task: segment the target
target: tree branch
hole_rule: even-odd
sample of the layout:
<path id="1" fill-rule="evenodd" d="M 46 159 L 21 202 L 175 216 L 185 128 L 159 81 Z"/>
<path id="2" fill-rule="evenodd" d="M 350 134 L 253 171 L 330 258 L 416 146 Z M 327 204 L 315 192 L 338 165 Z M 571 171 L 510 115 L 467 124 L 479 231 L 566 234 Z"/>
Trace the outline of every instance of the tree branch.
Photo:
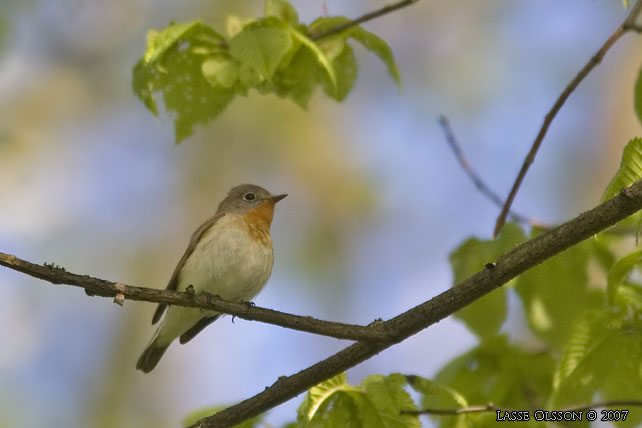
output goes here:
<path id="1" fill-rule="evenodd" d="M 545 260 L 611 226 L 642 208 L 642 181 L 624 189 L 612 199 L 541 235 L 518 246 L 464 281 L 445 292 L 391 319 L 374 327 L 349 326 L 364 331 L 374 330 L 386 332 L 375 341 L 360 341 L 296 374 L 279 378 L 274 384 L 255 396 L 196 423 L 193 427 L 206 428 L 223 428 L 232 426 L 288 400 L 320 382 L 359 364 L 391 346 L 402 341 L 459 310 Z M 7 267 L 56 284 L 63 283 L 84 288 L 88 294 L 110 297 L 121 296 L 125 298 L 216 310 L 251 319 L 262 320 L 263 316 L 286 317 L 292 325 L 286 326 L 316 333 L 320 324 L 335 324 L 304 317 L 299 317 L 237 303 L 226 302 L 208 295 L 172 292 L 129 286 L 86 276 L 77 275 L 56 267 L 36 265 L 0 252 L 0 264 Z"/>
<path id="2" fill-rule="evenodd" d="M 613 32 L 596 53 L 590 59 L 566 87 L 559 96 L 552 107 L 546 115 L 538 133 L 525 159 L 499 215 L 492 235 L 497 236 L 504 224 L 514 199 L 525 176 L 530 166 L 534 161 L 535 157 L 552 121 L 571 94 L 588 74 L 600 63 L 608 51 L 622 35 L 630 31 L 638 31 L 638 26 L 634 23 L 642 8 L 642 0 L 638 0 L 632 7 L 627 17 L 617 29 Z"/>
<path id="3" fill-rule="evenodd" d="M 309 34 L 308 37 L 313 40 L 317 40 L 321 38 L 336 34 L 367 21 L 371 20 L 394 11 L 413 4 L 419 0 L 404 0 L 397 3 L 391 4 L 377 10 L 365 14 L 360 17 L 320 32 Z"/>
<path id="4" fill-rule="evenodd" d="M 438 122 L 442 128 L 447 142 L 454 154 L 463 170 L 469 177 L 481 194 L 501 208 L 503 204 L 501 197 L 491 189 L 473 169 L 464 154 L 455 136 L 449 121 L 446 116 L 439 116 Z M 532 219 L 510 210 L 509 215 L 512 219 L 520 223 L 531 226 L 544 228 L 548 229 L 549 227 L 538 221 Z"/>
<path id="5" fill-rule="evenodd" d="M 642 208 L 642 181 L 623 189 L 617 196 L 593 209 L 518 246 L 464 281 L 445 292 L 383 323 L 391 334 L 390 342 L 358 342 L 327 358 L 291 376 L 282 376 L 271 386 L 254 396 L 211 416 L 198 421 L 192 428 L 223 428 L 230 427 L 259 414 L 296 396 L 313 386 L 370 358 L 391 346 L 402 341 L 459 310 L 545 260 L 592 236 L 634 213 Z"/>
<path id="6" fill-rule="evenodd" d="M 352 325 L 321 320 L 306 316 L 299 316 L 250 305 L 246 303 L 231 302 L 206 293 L 200 294 L 189 293 L 130 286 L 84 275 L 78 275 L 52 265 L 37 265 L 8 254 L 0 252 L 0 265 L 55 284 L 65 284 L 84 288 L 86 293 L 91 296 L 114 297 L 120 296 L 114 301 L 120 304 L 125 299 L 207 309 L 233 315 L 243 319 L 263 322 L 301 331 L 343 339 L 358 341 L 388 341 L 388 335 L 382 325 L 375 322 L 369 326 Z"/>
<path id="7" fill-rule="evenodd" d="M 399 414 L 406 415 L 422 415 L 426 414 L 439 415 L 460 415 L 470 413 L 475 413 L 501 411 L 512 411 L 515 409 L 510 409 L 490 403 L 486 405 L 482 405 L 448 409 L 438 409 L 428 408 L 420 410 L 401 410 Z M 631 406 L 642 407 L 642 401 L 638 400 L 608 400 L 584 405 L 580 405 L 545 411 L 552 412 L 569 412 L 590 410 L 596 408 L 600 408 L 618 406 Z M 540 409 L 532 409 L 531 411 L 536 410 Z"/>

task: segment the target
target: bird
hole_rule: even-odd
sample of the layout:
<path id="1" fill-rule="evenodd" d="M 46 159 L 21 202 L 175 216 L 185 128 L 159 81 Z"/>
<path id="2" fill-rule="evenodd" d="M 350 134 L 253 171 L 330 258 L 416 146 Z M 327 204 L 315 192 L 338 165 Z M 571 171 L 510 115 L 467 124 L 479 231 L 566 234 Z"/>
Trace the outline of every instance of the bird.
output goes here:
<path id="1" fill-rule="evenodd" d="M 271 275 L 274 259 L 270 228 L 274 213 L 274 205 L 288 194 L 272 195 L 262 187 L 251 184 L 242 184 L 232 188 L 219 205 L 215 214 L 201 225 L 192 235 L 188 246 L 173 272 L 166 289 L 186 292 L 190 286 L 196 294 L 205 292 L 234 302 L 250 302 L 262 289 Z M 178 337 L 181 344 L 185 344 L 222 315 L 216 311 L 159 304 L 152 318 L 152 325 L 156 324 L 167 310 L 161 323 L 137 362 L 136 368 L 147 374 L 154 369 L 169 346 Z"/>

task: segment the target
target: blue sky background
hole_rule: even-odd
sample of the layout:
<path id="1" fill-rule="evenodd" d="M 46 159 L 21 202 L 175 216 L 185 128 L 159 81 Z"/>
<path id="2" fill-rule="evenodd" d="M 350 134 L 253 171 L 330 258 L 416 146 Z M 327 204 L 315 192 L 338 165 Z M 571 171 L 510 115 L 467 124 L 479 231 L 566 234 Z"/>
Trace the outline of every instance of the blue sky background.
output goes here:
<path id="1" fill-rule="evenodd" d="M 32 0 L 25 2 L 0 0 L 4 34 L 0 61 L 0 250 L 36 262 L 54 262 L 72 271 L 134 285 L 164 287 L 194 228 L 211 215 L 230 186 L 249 181 L 291 195 L 278 206 L 272 229 L 276 258 L 272 279 L 255 304 L 326 319 L 365 324 L 379 317 L 387 319 L 450 287 L 449 253 L 468 236 L 490 237 L 498 209 L 476 191 L 448 149 L 436 120 L 441 113 L 447 115 L 470 162 L 497 193 L 505 196 L 546 112 L 562 89 L 626 15 L 619 0 L 422 2 L 364 25 L 391 44 L 405 84 L 400 95 L 381 62 L 362 48 L 356 48 L 360 70 L 354 90 L 341 105 L 316 94 L 306 113 L 288 101 L 254 94 L 236 101 L 219 119 L 175 147 L 170 117 L 153 117 L 131 92 L 131 68 L 144 50 L 146 30 L 165 27 L 170 21 L 199 19 L 222 29 L 227 15 L 260 16 L 262 1 L 217 2 Z M 349 343 L 225 317 L 185 346 L 173 345 L 155 371 L 146 376 L 134 370 L 136 358 L 154 331 L 149 324 L 154 305 L 128 301 L 122 309 L 107 299 L 87 297 L 81 289 L 49 284 L 0 268 L 0 386 L 0 427 L 177 426 L 185 415 L 198 407 L 229 404 L 253 395 L 283 375 L 292 374 L 345 347 Z M 632 111 L 632 89 L 642 58 L 638 37 L 630 34 L 621 40 L 572 96 L 555 121 L 514 205 L 519 212 L 548 223 L 560 222 L 595 205 L 617 166 L 622 146 L 641 131 Z M 451 317 L 349 371 L 353 384 L 370 374 L 399 372 L 431 376 L 446 362 L 475 344 L 474 335 Z M 293 1 L 305 23 L 323 14 L 354 16 L 387 4 L 382 1 Z M 266 419 L 275 426 L 293 419 L 301 396 L 270 412 Z M 512 312 L 507 329 L 520 333 L 521 314 Z"/>

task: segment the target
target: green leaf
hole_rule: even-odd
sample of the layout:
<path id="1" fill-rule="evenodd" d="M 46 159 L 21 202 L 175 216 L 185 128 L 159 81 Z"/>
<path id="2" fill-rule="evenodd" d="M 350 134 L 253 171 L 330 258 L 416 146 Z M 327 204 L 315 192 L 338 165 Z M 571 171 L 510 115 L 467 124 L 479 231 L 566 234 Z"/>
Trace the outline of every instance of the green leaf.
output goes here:
<path id="1" fill-rule="evenodd" d="M 242 31 L 246 26 L 257 21 L 254 19 L 243 19 L 237 16 L 233 15 L 228 15 L 226 19 L 226 32 L 228 37 L 232 38 Z"/>
<path id="2" fill-rule="evenodd" d="M 469 239 L 457 248 L 450 256 L 450 261 L 453 272 L 454 280 L 455 285 L 483 268 L 485 264 L 494 262 L 499 257 L 526 239 L 524 233 L 518 225 L 510 223 L 505 226 L 497 239 L 484 241 L 476 238 Z M 466 326 L 481 338 L 491 337 L 498 332 L 505 320 L 507 312 L 506 288 L 502 287 L 488 294 L 467 307 L 457 312 L 455 316 L 465 322 Z"/>
<path id="3" fill-rule="evenodd" d="M 344 48 L 348 46 L 346 42 L 345 43 L 345 38 L 339 35 L 323 38 L 316 42 L 326 55 L 330 61 L 333 61 L 343 52 Z"/>
<path id="4" fill-rule="evenodd" d="M 211 416 L 216 413 L 226 408 L 227 407 L 221 406 L 215 406 L 197 410 L 192 412 L 187 416 L 183 419 L 182 426 L 185 427 L 190 427 L 203 418 Z M 234 426 L 234 428 L 255 428 L 259 426 L 262 419 L 262 414 L 245 421 L 240 424 Z"/>
<path id="5" fill-rule="evenodd" d="M 319 66 L 317 65 L 317 61 L 311 51 L 307 49 L 299 49 L 294 56 L 287 67 L 276 72 L 273 80 L 275 93 L 280 97 L 284 98 L 289 97 L 298 105 L 302 108 L 306 109 L 311 96 L 318 83 Z"/>
<path id="6" fill-rule="evenodd" d="M 142 58 L 138 62 L 134 68 L 132 85 L 134 92 L 154 115 L 158 115 L 156 103 L 154 99 L 153 94 L 158 88 L 159 73 L 163 72 L 167 73 L 167 70 L 157 66 L 161 59 L 169 52 L 174 52 L 179 42 L 188 38 L 195 33 L 203 31 L 203 24 L 199 21 L 194 21 L 185 23 L 171 23 L 168 27 L 161 31 L 153 30 L 148 31 L 147 38 L 147 48 Z"/>
<path id="7" fill-rule="evenodd" d="M 353 87 L 357 74 L 357 65 L 353 50 L 346 43 L 340 54 L 333 59 L 332 63 L 336 76 L 336 81 L 334 85 L 327 79 L 323 79 L 323 88 L 326 94 L 332 98 L 340 102 L 345 99 Z"/>
<path id="8" fill-rule="evenodd" d="M 497 336 L 483 342 L 478 346 L 451 361 L 434 378 L 434 382 L 453 391 L 458 391 L 470 405 L 483 405 L 491 403 L 511 409 L 544 408 L 551 393 L 552 378 L 555 362 L 550 355 L 539 352 L 529 352 L 509 344 L 505 336 Z M 469 426 L 494 426 L 496 417 L 495 413 L 467 415 L 470 422 Z M 527 422 L 518 422 L 512 426 L 533 427 L 544 427 L 544 423 L 531 420 Z M 436 400 L 425 403 L 435 407 L 441 404 Z"/>
<path id="9" fill-rule="evenodd" d="M 154 96 L 154 92 L 158 89 L 159 83 L 159 79 L 158 72 L 153 68 L 146 65 L 142 59 L 140 59 L 135 66 L 133 70 L 132 89 L 135 94 L 154 115 L 158 117 L 158 110 Z"/>
<path id="10" fill-rule="evenodd" d="M 365 395 L 372 404 L 376 410 L 377 419 L 383 428 L 405 428 L 420 427 L 421 425 L 417 416 L 409 415 L 401 415 L 399 410 L 417 410 L 417 407 L 408 393 L 403 387 L 407 384 L 404 376 L 400 374 L 392 374 L 387 376 L 377 375 L 368 376 L 361 384 L 361 388 L 365 391 Z M 364 424 L 365 428 L 373 425 Z"/>
<path id="11" fill-rule="evenodd" d="M 352 37 L 359 42 L 365 47 L 379 57 L 382 62 L 387 66 L 389 74 L 391 75 L 397 84 L 400 91 L 403 89 L 402 80 L 391 49 L 386 42 L 375 34 L 367 31 L 357 25 L 352 31 Z"/>
<path id="12" fill-rule="evenodd" d="M 295 8 L 286 0 L 267 0 L 265 8 L 265 16 L 274 16 L 287 23 L 294 26 L 299 24 L 299 18 Z"/>
<path id="13" fill-rule="evenodd" d="M 334 69 L 331 62 L 324 52 L 320 48 L 317 44 L 310 39 L 295 28 L 290 26 L 290 31 L 293 37 L 294 37 L 305 47 L 311 51 L 318 62 L 322 67 L 325 71 L 332 82 L 336 85 L 336 78 L 335 74 Z"/>
<path id="14" fill-rule="evenodd" d="M 613 303 L 624 310 L 630 313 L 631 312 L 638 315 L 642 313 L 642 288 L 640 285 L 622 284 L 617 287 L 613 301 Z"/>
<path id="15" fill-rule="evenodd" d="M 400 91 L 402 90 L 402 80 L 391 49 L 385 41 L 373 33 L 371 33 L 359 26 L 353 26 L 335 35 L 328 36 L 329 42 L 323 42 L 327 37 L 323 37 L 317 41 L 322 46 L 326 43 L 334 44 L 336 39 L 340 37 L 345 41 L 349 38 L 353 38 L 360 43 L 367 49 L 379 57 L 382 62 L 387 66 L 389 74 L 393 77 L 398 86 Z M 326 17 L 320 18 L 311 23 L 309 27 L 309 33 L 314 34 L 319 34 L 327 30 L 350 21 L 347 17 Z"/>
<path id="16" fill-rule="evenodd" d="M 202 53 L 207 52 L 216 55 L 221 52 L 221 36 L 211 29 L 198 22 L 186 24 L 173 24 L 165 30 L 152 36 L 145 57 L 140 60 L 134 68 L 133 83 L 134 92 L 154 114 L 158 114 L 154 94 L 159 90 L 162 94 L 165 107 L 173 118 L 177 143 L 191 135 L 196 125 L 205 124 L 217 116 L 228 106 L 238 91 L 221 87 L 212 87 L 203 75 L 202 64 L 208 57 Z"/>
<path id="17" fill-rule="evenodd" d="M 422 394 L 421 405 L 421 409 L 449 409 L 464 408 L 469 406 L 468 402 L 462 394 L 446 386 L 422 377 L 414 376 L 407 376 L 408 384 L 416 391 Z M 468 428 L 471 424 L 467 414 L 463 414 L 455 416 L 441 415 L 431 417 L 435 423 L 439 422 L 440 428 Z"/>
<path id="18" fill-rule="evenodd" d="M 202 21 L 192 21 L 194 22 L 180 23 L 172 23 L 165 29 L 161 31 L 153 30 L 148 31 L 147 38 L 147 49 L 143 57 L 143 61 L 148 64 L 155 62 L 171 48 L 175 46 L 181 39 L 185 37 L 191 32 L 202 28 Z"/>
<path id="19" fill-rule="evenodd" d="M 238 64 L 234 61 L 222 55 L 219 55 L 205 60 L 202 65 L 202 72 L 205 79 L 214 87 L 219 86 L 228 89 L 232 88 L 238 79 L 239 71 Z"/>
<path id="20" fill-rule="evenodd" d="M 336 427 L 363 428 L 418 428 L 420 424 L 417 416 L 407 415 L 401 415 L 399 410 L 417 410 L 414 402 L 404 387 L 406 383 L 404 376 L 397 374 L 386 376 L 376 375 L 366 378 L 359 387 L 348 385 L 346 375 L 342 374 L 311 388 L 298 410 L 298 421 L 299 427 L 325 427 L 332 428 Z"/>
<path id="21" fill-rule="evenodd" d="M 282 60 L 293 46 L 291 33 L 283 22 L 272 16 L 248 25 L 231 39 L 229 43 L 229 55 L 240 63 L 241 74 L 257 75 L 258 82 L 271 81 L 272 77 Z M 250 85 L 255 83 L 251 80 L 244 83 Z"/>
<path id="22" fill-rule="evenodd" d="M 321 407 L 335 392 L 355 390 L 348 382 L 346 373 L 342 373 L 311 388 L 300 406 L 298 410 L 299 419 L 300 423 L 312 420 Z"/>
<path id="23" fill-rule="evenodd" d="M 320 85 L 328 96 L 342 102 L 353 88 L 357 73 L 357 65 L 353 50 L 345 41 L 352 37 L 381 58 L 396 81 L 400 83 L 399 74 L 389 46 L 377 36 L 358 27 L 314 41 L 307 35 L 322 27 L 346 22 L 347 18 L 323 18 L 316 21 L 309 28 L 299 22 L 298 13 L 287 0 L 267 0 L 265 8 L 266 18 L 245 20 L 230 15 L 227 20 L 227 29 L 230 39 L 226 40 L 212 29 L 198 21 L 183 23 L 173 23 L 161 31 L 149 31 L 147 51 L 133 69 L 133 91 L 153 114 L 158 115 L 157 94 L 161 92 L 165 110 L 173 117 L 177 143 L 191 135 L 196 126 L 208 123 L 222 112 L 238 94 L 246 95 L 251 87 L 263 94 L 273 93 L 282 98 L 289 98 L 305 109 L 315 89 Z"/>
<path id="24" fill-rule="evenodd" d="M 642 250 L 637 250 L 620 259 L 616 262 L 608 273 L 607 278 L 607 294 L 610 302 L 612 302 L 616 294 L 617 289 L 624 281 L 627 276 L 634 268 L 642 263 Z"/>
<path id="25" fill-rule="evenodd" d="M 521 275 L 515 280 L 515 289 L 522 301 L 529 325 L 535 334 L 555 350 L 561 350 L 565 345 L 574 322 L 586 312 L 603 306 L 605 301 L 605 295 L 603 291 L 589 287 L 588 266 L 589 260 L 592 256 L 593 245 L 585 241 L 550 259 Z"/>
<path id="26" fill-rule="evenodd" d="M 362 428 L 362 424 L 359 415 L 359 409 L 352 394 L 347 393 L 343 391 L 339 391 L 331 396 L 322 406 L 318 413 L 309 424 L 310 427 L 319 428 L 333 428 L 337 427 L 354 428 Z"/>
<path id="27" fill-rule="evenodd" d="M 642 324 L 638 318 L 634 320 L 604 311 L 593 311 L 577 321 L 570 336 L 568 345 L 564 352 L 554 377 L 554 389 L 550 405 L 556 408 L 589 403 L 599 394 L 600 399 L 607 400 L 630 399 L 642 399 Z M 619 426 L 637 426 L 642 419 L 642 411 L 632 408 L 626 422 L 619 422 Z"/>
<path id="28" fill-rule="evenodd" d="M 601 201 L 606 201 L 619 193 L 622 188 L 630 186 L 642 178 L 642 138 L 634 138 L 627 143 L 624 149 L 621 162 L 620 167 L 606 189 Z M 637 94 L 637 86 L 636 91 Z"/>

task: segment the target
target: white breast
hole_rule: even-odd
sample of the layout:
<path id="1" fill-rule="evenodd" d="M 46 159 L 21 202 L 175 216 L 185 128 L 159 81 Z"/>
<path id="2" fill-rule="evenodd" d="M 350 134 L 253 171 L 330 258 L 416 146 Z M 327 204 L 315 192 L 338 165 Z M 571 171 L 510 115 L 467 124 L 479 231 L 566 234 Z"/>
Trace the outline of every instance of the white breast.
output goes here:
<path id="1" fill-rule="evenodd" d="M 178 279 L 178 289 L 184 291 L 191 283 L 197 293 L 204 291 L 231 301 L 250 301 L 259 293 L 269 278 L 273 264 L 273 252 L 271 238 L 266 246 L 251 236 L 245 223 L 239 215 L 229 214 L 219 219 L 203 236 L 186 262 Z"/>

